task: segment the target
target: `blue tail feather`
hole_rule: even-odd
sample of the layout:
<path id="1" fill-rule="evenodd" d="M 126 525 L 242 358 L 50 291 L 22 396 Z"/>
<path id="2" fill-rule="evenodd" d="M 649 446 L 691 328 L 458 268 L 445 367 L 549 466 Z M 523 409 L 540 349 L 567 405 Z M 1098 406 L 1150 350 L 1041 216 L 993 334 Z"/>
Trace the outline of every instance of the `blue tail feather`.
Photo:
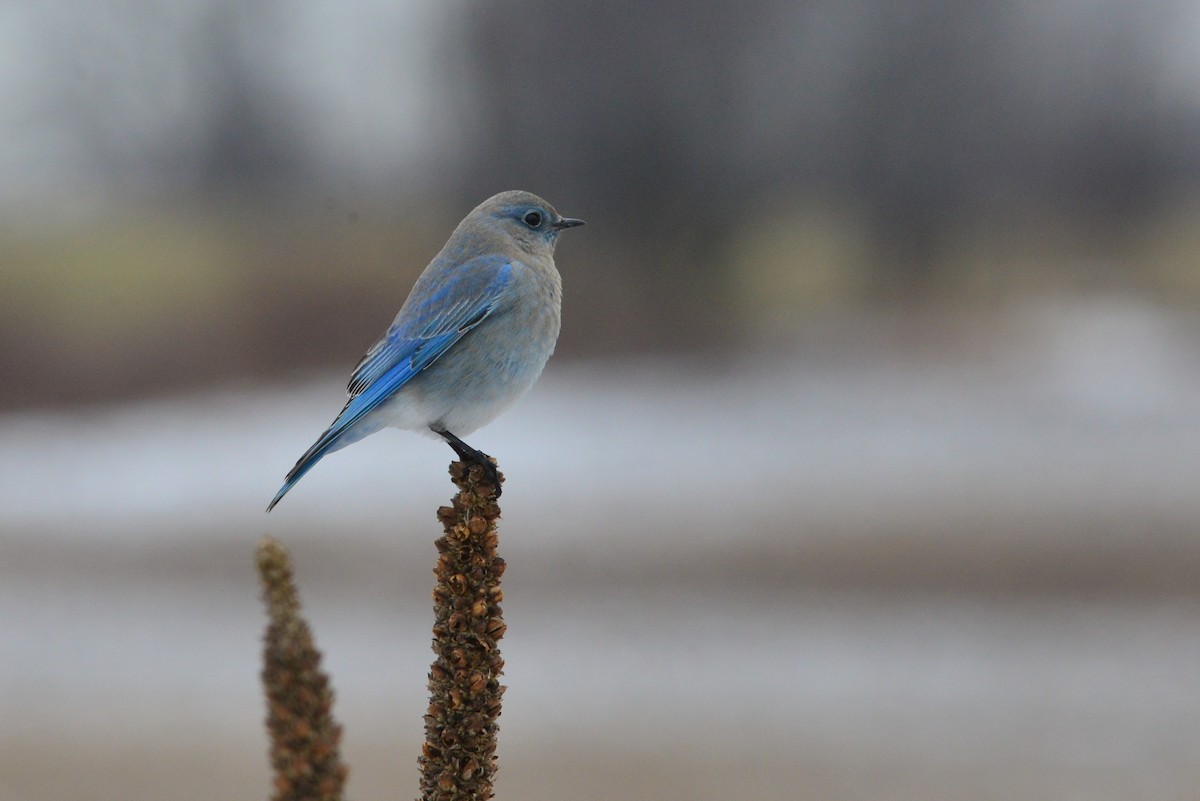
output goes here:
<path id="1" fill-rule="evenodd" d="M 325 455 L 331 450 L 336 438 L 328 438 L 327 431 L 298 461 L 286 476 L 284 483 L 267 507 L 266 511 L 270 512 L 295 484 Z"/>
<path id="2" fill-rule="evenodd" d="M 285 477 L 285 482 L 269 504 L 266 511 L 270 512 L 301 478 L 314 467 L 316 463 L 326 455 L 359 440 L 377 430 L 380 426 L 369 426 L 362 423 L 351 426 L 340 425 L 343 421 L 340 415 L 338 420 L 307 450 Z"/>

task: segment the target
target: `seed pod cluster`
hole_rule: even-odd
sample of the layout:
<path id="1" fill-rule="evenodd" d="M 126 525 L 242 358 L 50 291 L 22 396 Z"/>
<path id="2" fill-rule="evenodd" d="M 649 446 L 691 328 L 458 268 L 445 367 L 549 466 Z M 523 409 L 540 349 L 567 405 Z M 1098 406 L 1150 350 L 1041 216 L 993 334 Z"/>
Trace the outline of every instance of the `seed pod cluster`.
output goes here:
<path id="1" fill-rule="evenodd" d="M 340 760 L 339 747 L 342 729 L 332 716 L 333 694 L 328 677 L 320 668 L 321 656 L 314 643 L 310 628 L 301 614 L 290 555 L 277 541 L 266 537 L 258 547 L 257 564 L 270 620 L 264 638 L 264 664 L 262 675 L 268 706 L 267 726 L 271 744 L 270 753 L 274 773 L 272 798 L 276 801 L 340 801 L 348 770 Z"/>
<path id="2" fill-rule="evenodd" d="M 434 661 L 429 672 L 430 703 L 424 719 L 426 738 L 420 757 L 422 801 L 483 801 L 493 796 L 497 724 L 504 687 L 498 682 L 504 665 L 497 645 L 505 630 L 500 604 L 503 597 L 500 581 L 506 563 L 497 555 L 497 489 L 480 466 L 455 462 L 450 465 L 450 476 L 459 490 L 450 504 L 437 511 L 445 532 L 435 543 L 439 553 L 433 597 L 435 613 L 433 632 Z"/>

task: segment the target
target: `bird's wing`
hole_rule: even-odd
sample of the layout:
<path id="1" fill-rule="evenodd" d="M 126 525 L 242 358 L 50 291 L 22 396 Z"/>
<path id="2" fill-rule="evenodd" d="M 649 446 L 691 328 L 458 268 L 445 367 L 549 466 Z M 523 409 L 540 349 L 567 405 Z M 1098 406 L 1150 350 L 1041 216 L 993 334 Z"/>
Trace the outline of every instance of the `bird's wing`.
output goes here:
<path id="1" fill-rule="evenodd" d="M 435 361 L 466 334 L 493 313 L 511 279 L 514 260 L 501 256 L 479 256 L 459 266 L 440 268 L 435 264 L 436 272 L 423 276 L 387 333 L 365 355 L 354 370 L 348 386 L 349 400 L 332 424 L 296 463 L 267 511 L 325 454 L 360 437 L 352 435 L 346 442 L 346 436 L 354 425 Z M 420 293 L 422 279 L 437 282 L 427 293 Z"/>
<path id="2" fill-rule="evenodd" d="M 440 277 L 439 285 L 422 300 L 408 302 L 384 337 L 367 352 L 355 368 L 348 384 L 349 401 L 338 420 L 352 414 L 356 420 L 390 396 L 417 374 L 431 365 L 454 344 L 491 314 L 511 279 L 513 260 L 500 256 L 481 256 Z"/>

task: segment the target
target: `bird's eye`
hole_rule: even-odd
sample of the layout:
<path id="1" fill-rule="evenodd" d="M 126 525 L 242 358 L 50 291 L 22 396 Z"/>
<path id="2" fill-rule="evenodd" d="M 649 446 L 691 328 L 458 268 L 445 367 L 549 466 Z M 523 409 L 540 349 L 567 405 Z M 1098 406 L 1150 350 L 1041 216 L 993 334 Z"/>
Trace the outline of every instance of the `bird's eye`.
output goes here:
<path id="1" fill-rule="evenodd" d="M 542 224 L 543 218 L 542 214 L 537 211 L 529 211 L 524 215 L 522 219 L 525 224 L 532 228 L 537 228 Z"/>

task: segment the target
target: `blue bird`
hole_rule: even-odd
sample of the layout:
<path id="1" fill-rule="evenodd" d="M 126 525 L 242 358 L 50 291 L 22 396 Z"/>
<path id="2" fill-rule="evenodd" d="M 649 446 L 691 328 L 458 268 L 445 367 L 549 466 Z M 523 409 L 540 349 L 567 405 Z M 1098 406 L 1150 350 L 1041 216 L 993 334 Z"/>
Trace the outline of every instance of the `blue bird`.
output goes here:
<path id="1" fill-rule="evenodd" d="M 562 217 L 545 200 L 525 191 L 507 191 L 486 200 L 463 219 L 440 252 L 423 271 L 386 334 L 367 351 L 354 370 L 348 385 L 349 400 L 330 426 L 299 459 L 268 506 L 268 513 L 321 458 L 388 426 L 440 435 L 463 461 L 482 465 L 500 494 L 497 471 L 487 455 L 460 440 L 497 417 L 532 387 L 554 349 L 560 326 L 561 280 L 552 257 L 561 231 L 584 224 L 582 220 Z"/>

